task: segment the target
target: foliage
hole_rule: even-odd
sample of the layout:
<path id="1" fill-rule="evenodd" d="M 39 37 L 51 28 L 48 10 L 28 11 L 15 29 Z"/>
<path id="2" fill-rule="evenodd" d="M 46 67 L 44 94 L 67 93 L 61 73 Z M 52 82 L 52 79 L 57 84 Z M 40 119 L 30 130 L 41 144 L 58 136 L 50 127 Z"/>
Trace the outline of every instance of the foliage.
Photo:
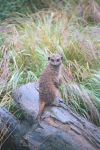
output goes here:
<path id="1" fill-rule="evenodd" d="M 12 16 L 12 14 L 16 13 L 14 12 L 25 13 L 27 8 L 28 11 L 27 3 L 28 5 L 28 0 L 6 0 L 8 1 L 4 0 L 0 0 L 0 18 L 1 20 L 6 18 Z"/>
<path id="2" fill-rule="evenodd" d="M 36 12 L 39 10 L 48 9 L 48 8 L 52 9 L 56 9 L 63 10 L 67 12 L 68 16 L 70 16 L 74 9 L 74 13 L 75 13 L 76 10 L 75 9 L 77 9 L 77 5 L 83 3 L 85 4 L 86 8 L 84 8 L 85 10 L 86 11 L 88 7 L 87 4 L 88 3 L 90 2 L 91 4 L 91 0 L 48 0 L 50 1 L 46 0 L 6 0 L 8 1 L 4 0 L 0 0 L 0 20 L 4 20 L 6 18 L 8 19 L 10 17 L 15 16 L 15 14 L 20 13 L 25 14 L 29 13 Z M 100 1 L 98 0 L 94 0 L 99 4 L 100 4 Z"/>

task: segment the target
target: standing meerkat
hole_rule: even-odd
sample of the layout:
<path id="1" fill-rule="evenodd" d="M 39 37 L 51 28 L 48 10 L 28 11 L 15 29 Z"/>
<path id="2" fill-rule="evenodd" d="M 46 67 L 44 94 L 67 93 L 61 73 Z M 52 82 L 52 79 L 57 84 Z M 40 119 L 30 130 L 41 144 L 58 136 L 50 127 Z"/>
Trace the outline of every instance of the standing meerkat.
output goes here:
<path id="1" fill-rule="evenodd" d="M 53 104 L 56 98 L 60 98 L 60 95 L 59 88 L 61 84 L 61 76 L 62 60 L 62 56 L 58 54 L 52 54 L 49 58 L 48 56 L 48 60 L 49 62 L 46 68 L 40 77 L 39 82 L 39 101 L 40 99 L 39 106 L 39 112 L 37 117 L 39 121 L 41 118 L 41 116 L 44 111 L 45 106 L 48 106 Z"/>

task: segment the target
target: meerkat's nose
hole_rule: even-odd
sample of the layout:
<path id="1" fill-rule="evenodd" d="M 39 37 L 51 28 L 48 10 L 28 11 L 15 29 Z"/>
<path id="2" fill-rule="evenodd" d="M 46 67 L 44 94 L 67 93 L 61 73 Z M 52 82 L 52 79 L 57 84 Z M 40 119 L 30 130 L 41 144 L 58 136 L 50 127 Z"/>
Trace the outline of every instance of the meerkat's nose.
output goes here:
<path id="1" fill-rule="evenodd" d="M 54 62 L 54 65 L 56 65 L 56 59 Z"/>

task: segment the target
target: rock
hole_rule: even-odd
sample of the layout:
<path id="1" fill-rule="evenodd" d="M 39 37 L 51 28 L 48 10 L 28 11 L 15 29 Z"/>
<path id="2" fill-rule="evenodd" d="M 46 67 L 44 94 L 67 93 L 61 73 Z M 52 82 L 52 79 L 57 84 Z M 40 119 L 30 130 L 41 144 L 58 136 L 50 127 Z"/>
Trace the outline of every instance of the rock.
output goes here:
<path id="1" fill-rule="evenodd" d="M 26 143 L 26 147 L 27 147 L 31 150 L 35 149 L 42 150 L 61 150 L 61 149 L 65 150 L 69 149 L 67 150 L 87 150 L 85 149 L 91 150 L 95 150 L 95 148 L 89 143 L 88 142 L 83 136 L 82 138 L 82 135 L 74 133 L 75 132 L 71 130 L 68 126 L 67 124 L 66 127 L 66 131 L 65 131 L 62 129 L 56 128 L 50 125 L 45 123 L 46 124 L 42 124 L 43 126 L 43 128 L 38 128 L 34 131 L 35 130 L 31 130 L 29 133 L 28 132 L 24 138 L 23 143 L 24 147 Z"/>
<path id="2" fill-rule="evenodd" d="M 22 111 L 26 114 L 26 118 L 31 122 L 31 120 L 33 124 L 33 119 L 34 121 L 38 113 L 39 107 L 39 99 L 38 88 L 38 84 L 34 83 L 29 83 L 27 84 L 24 86 L 24 85 L 19 88 L 15 89 L 12 93 L 13 98 L 19 108 L 21 108 Z"/>
<path id="3" fill-rule="evenodd" d="M 62 147 L 66 149 L 73 150 L 79 149 L 80 150 L 87 150 L 85 149 L 92 150 L 99 150 L 100 148 L 100 128 L 94 125 L 84 118 L 74 112 L 67 106 L 63 103 L 59 101 L 59 106 L 52 106 L 46 107 L 44 114 L 42 115 L 42 119 L 40 124 L 41 128 L 37 124 L 35 127 L 34 122 L 34 121 L 38 113 L 39 105 L 39 103 L 38 84 L 34 83 L 29 83 L 25 85 L 24 85 L 17 89 L 13 91 L 13 97 L 18 106 L 23 111 L 27 114 L 26 118 L 29 123 L 30 119 L 29 119 L 31 116 L 31 122 L 33 122 L 33 127 L 29 129 L 31 130 L 24 135 L 22 139 L 22 145 L 30 150 L 37 149 L 43 150 L 48 149 L 58 150 L 62 148 Z"/>
<path id="4" fill-rule="evenodd" d="M 25 133 L 26 135 L 26 130 L 27 132 L 29 127 L 28 124 L 26 128 L 26 124 L 20 124 L 20 123 L 7 109 L 3 107 L 1 107 L 0 110 L 0 149 L 3 150 L 7 150 L 7 148 L 11 150 L 24 150 L 24 148 L 21 143 L 22 135 L 23 137 Z"/>

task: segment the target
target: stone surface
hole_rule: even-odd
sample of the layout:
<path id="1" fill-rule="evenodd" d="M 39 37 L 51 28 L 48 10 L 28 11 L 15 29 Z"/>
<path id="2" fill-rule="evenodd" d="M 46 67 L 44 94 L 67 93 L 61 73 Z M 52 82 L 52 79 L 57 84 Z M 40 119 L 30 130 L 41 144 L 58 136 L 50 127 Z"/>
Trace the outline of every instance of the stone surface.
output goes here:
<path id="1" fill-rule="evenodd" d="M 0 109 L 0 150 L 25 150 L 21 143 L 21 140 L 22 138 L 26 133 L 27 132 L 29 131 L 29 125 L 24 123 L 20 124 L 20 121 L 16 119 L 17 118 L 13 116 L 6 108 L 2 107 Z"/>
<path id="2" fill-rule="evenodd" d="M 13 94 L 13 97 L 19 108 L 20 107 L 22 111 L 23 109 L 23 112 L 27 113 L 27 115 L 32 117 L 34 120 L 36 117 L 38 112 L 39 106 L 39 98 L 38 89 L 38 85 L 34 83 L 29 83 L 25 85 L 24 85 L 19 88 L 14 90 L 12 96 Z"/>
<path id="3" fill-rule="evenodd" d="M 57 148 L 58 150 L 62 147 L 66 149 L 73 150 L 87 150 L 85 149 L 92 150 L 99 150 L 100 148 L 100 128 L 87 121 L 87 120 L 76 114 L 67 106 L 65 104 L 59 103 L 60 104 L 59 108 L 58 106 L 52 106 L 46 107 L 44 114 L 42 116 L 42 120 L 40 124 L 42 128 L 40 128 L 37 124 L 36 126 L 33 124 L 33 127 L 29 129 L 31 130 L 25 134 L 22 139 L 22 145 L 25 147 L 31 149 L 29 150 L 37 149 L 37 148 L 41 150 L 50 149 L 56 150 Z M 39 104 L 38 83 L 29 83 L 25 85 L 24 85 L 17 89 L 13 91 L 13 97 L 18 106 L 23 111 L 27 114 L 26 119 L 30 122 L 30 118 L 31 116 L 31 122 L 33 119 L 33 123 L 34 121 L 38 113 L 39 105 Z"/>

